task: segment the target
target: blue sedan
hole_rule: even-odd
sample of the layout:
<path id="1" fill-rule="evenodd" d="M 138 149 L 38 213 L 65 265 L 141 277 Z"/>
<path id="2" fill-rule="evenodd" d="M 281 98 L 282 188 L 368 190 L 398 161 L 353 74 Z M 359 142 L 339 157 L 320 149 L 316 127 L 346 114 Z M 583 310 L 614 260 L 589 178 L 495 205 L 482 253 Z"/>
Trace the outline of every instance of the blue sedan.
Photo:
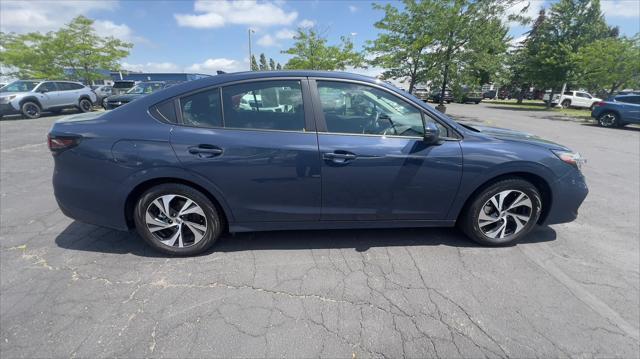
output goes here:
<path id="1" fill-rule="evenodd" d="M 596 119 L 599 125 L 603 127 L 621 127 L 630 123 L 640 123 L 640 94 L 626 94 L 616 96 L 604 101 L 594 104 L 591 116 Z"/>
<path id="2" fill-rule="evenodd" d="M 584 158 L 566 147 L 530 135 L 509 130 L 472 126 L 454 121 L 412 95 L 376 79 L 347 73 L 302 71 L 228 73 L 178 85 L 154 93 L 106 113 L 68 117 L 54 124 L 49 134 L 49 146 L 55 162 L 53 182 L 55 196 L 63 213 L 77 220 L 123 230 L 134 230 L 155 249 L 173 255 L 194 255 L 205 251 L 225 232 L 343 228 L 371 228 L 457 226 L 472 240 L 488 245 L 504 245 L 519 240 L 539 224 L 552 224 L 573 221 L 588 191 L 580 169 Z"/>

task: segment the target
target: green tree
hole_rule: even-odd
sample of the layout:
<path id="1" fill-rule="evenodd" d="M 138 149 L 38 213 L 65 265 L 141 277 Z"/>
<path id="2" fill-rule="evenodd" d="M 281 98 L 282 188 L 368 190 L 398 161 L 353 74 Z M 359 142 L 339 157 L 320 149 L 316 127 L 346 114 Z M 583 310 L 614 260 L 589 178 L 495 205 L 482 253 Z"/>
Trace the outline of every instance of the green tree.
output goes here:
<path id="1" fill-rule="evenodd" d="M 56 64 L 58 55 L 55 47 L 52 43 L 56 33 L 50 32 L 46 34 L 32 33 L 19 35 L 11 33 L 0 33 L 0 46 L 2 47 L 0 59 L 0 63 L 9 69 L 9 74 L 21 78 L 35 78 L 62 79 L 65 77 L 64 68 Z"/>
<path id="2" fill-rule="evenodd" d="M 298 28 L 297 33 L 294 37 L 294 43 L 292 47 L 281 52 L 294 56 L 286 63 L 285 67 L 289 69 L 328 70 L 344 70 L 347 66 L 358 67 L 364 66 L 364 57 L 358 52 L 354 50 L 354 44 L 348 39 L 342 36 L 340 45 L 327 45 L 327 39 L 320 34 L 317 29 L 311 28 L 304 29 Z"/>
<path id="3" fill-rule="evenodd" d="M 251 71 L 258 71 L 259 69 L 259 67 L 256 60 L 255 55 L 251 55 L 250 63 L 250 67 Z"/>
<path id="4" fill-rule="evenodd" d="M 382 74 L 383 79 L 393 79 L 406 78 L 409 83 L 409 92 L 413 91 L 415 84 L 430 77 L 430 72 L 437 66 L 438 62 L 434 60 L 429 48 L 434 42 L 432 30 L 429 20 L 431 1 L 418 2 L 411 0 L 404 0 L 404 10 L 399 9 L 390 4 L 384 6 L 377 4 L 373 5 L 374 9 L 384 10 L 384 17 L 373 25 L 382 32 L 375 40 L 369 42 L 366 50 L 375 57 L 368 63 L 385 69 Z"/>
<path id="5" fill-rule="evenodd" d="M 282 70 L 282 67 L 280 63 L 277 63 L 276 68 L 276 70 Z"/>
<path id="6" fill-rule="evenodd" d="M 506 9 L 518 1 L 510 0 L 487 0 L 483 1 L 463 0 L 448 1 L 436 0 L 430 0 L 428 16 L 434 41 L 431 45 L 433 58 L 438 62 L 441 72 L 441 87 L 440 106 L 444 106 L 444 93 L 451 78 L 452 69 L 462 70 L 480 59 L 485 59 L 484 64 L 491 63 L 498 56 L 504 53 L 507 40 L 505 28 L 502 22 Z"/>
<path id="7" fill-rule="evenodd" d="M 572 59 L 581 48 L 598 40 L 617 36 L 619 30 L 607 27 L 602 13 L 599 0 L 561 0 L 552 5 L 537 27 L 536 32 L 527 37 L 525 60 L 528 76 L 538 87 L 552 88 L 551 97 L 555 90 L 575 77 L 574 66 Z M 551 106 L 549 101 L 546 106 Z"/>
<path id="8" fill-rule="evenodd" d="M 270 68 L 268 68 L 268 65 L 265 54 L 263 53 L 260 54 L 259 67 L 260 71 L 266 71 Z"/>
<path id="9" fill-rule="evenodd" d="M 1 62 L 5 66 L 18 69 L 16 74 L 23 77 L 65 78 L 65 69 L 70 69 L 75 77 L 81 79 L 88 83 L 103 76 L 96 70 L 101 69 L 117 70 L 119 66 L 119 60 L 127 56 L 132 44 L 110 37 L 100 37 L 95 32 L 92 20 L 82 16 L 78 16 L 65 26 L 54 32 L 50 32 L 46 34 L 32 33 L 22 35 L 10 34 L 1 34 L 0 39 L 3 48 Z"/>
<path id="10" fill-rule="evenodd" d="M 273 58 L 269 58 L 269 70 L 273 71 L 276 70 L 276 64 Z"/>
<path id="11" fill-rule="evenodd" d="M 609 95 L 613 95 L 615 91 L 628 85 L 631 87 L 637 88 L 640 84 L 640 35 L 637 34 L 634 38 L 609 38 L 598 40 L 581 48 L 573 57 L 573 63 L 576 69 L 576 77 L 580 82 L 580 84 L 596 92 L 608 89 Z"/>

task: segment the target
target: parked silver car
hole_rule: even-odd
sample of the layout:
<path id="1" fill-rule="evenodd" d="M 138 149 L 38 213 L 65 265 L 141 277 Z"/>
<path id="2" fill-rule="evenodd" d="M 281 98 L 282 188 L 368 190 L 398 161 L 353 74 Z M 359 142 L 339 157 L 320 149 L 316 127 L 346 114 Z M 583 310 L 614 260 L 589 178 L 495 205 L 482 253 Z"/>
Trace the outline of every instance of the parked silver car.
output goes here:
<path id="1" fill-rule="evenodd" d="M 93 104 L 97 99 L 96 94 L 89 88 L 80 83 L 68 81 L 24 80 L 19 80 L 8 84 L 0 89 L 0 117 L 12 114 L 21 114 L 27 118 L 38 118 L 45 111 L 56 113 L 60 112 L 66 108 L 76 108 L 83 112 L 87 112 L 91 110 Z"/>

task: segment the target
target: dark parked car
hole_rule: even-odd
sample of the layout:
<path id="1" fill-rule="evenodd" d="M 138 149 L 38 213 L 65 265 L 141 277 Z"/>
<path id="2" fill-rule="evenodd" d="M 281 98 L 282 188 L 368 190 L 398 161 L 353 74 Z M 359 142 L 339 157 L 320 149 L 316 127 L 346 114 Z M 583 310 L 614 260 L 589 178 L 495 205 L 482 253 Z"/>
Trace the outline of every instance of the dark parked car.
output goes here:
<path id="1" fill-rule="evenodd" d="M 347 73 L 306 71 L 273 71 L 226 74 L 184 83 L 151 94 L 110 112 L 64 118 L 53 125 L 47 140 L 54 159 L 53 189 L 59 206 L 66 215 L 82 221 L 123 230 L 135 228 L 142 238 L 159 251 L 177 255 L 190 255 L 203 252 L 224 232 L 342 228 L 372 228 L 458 226 L 473 240 L 490 245 L 501 245 L 521 239 L 537 224 L 552 224 L 573 221 L 588 191 L 580 167 L 584 159 L 566 147 L 527 134 L 502 129 L 474 127 L 451 120 L 411 94 L 371 78 Z"/>
<path id="2" fill-rule="evenodd" d="M 441 89 L 439 90 L 433 90 L 429 96 L 430 100 L 435 103 L 439 103 L 442 92 Z M 447 89 L 444 94 L 444 102 L 449 103 L 453 101 L 454 99 L 453 94 L 451 90 Z"/>
<path id="3" fill-rule="evenodd" d="M 118 107 L 128 103 L 139 98 L 147 95 L 152 93 L 156 91 L 170 86 L 170 84 L 166 82 L 162 81 L 150 81 L 148 82 L 142 82 L 136 85 L 123 94 L 108 96 L 103 102 L 103 106 L 106 110 L 110 110 Z"/>
<path id="4" fill-rule="evenodd" d="M 473 103 L 478 104 L 482 101 L 483 97 L 482 93 L 480 92 L 468 91 L 463 93 L 461 97 L 459 102 L 462 103 Z"/>
<path id="5" fill-rule="evenodd" d="M 112 95 L 124 94 L 125 93 L 135 86 L 137 82 L 132 80 L 116 80 L 118 81 L 114 81 L 114 83 L 112 86 Z"/>
<path id="6" fill-rule="evenodd" d="M 506 89 L 500 89 L 498 93 L 498 99 L 503 100 L 507 100 L 512 98 L 512 95 L 510 90 Z"/>
<path id="7" fill-rule="evenodd" d="M 496 96 L 496 91 L 494 90 L 488 90 L 490 91 L 485 91 L 482 95 L 483 99 L 494 99 Z"/>
<path id="8" fill-rule="evenodd" d="M 597 102 L 594 105 L 590 116 L 596 119 L 599 125 L 605 127 L 621 127 L 630 123 L 640 123 L 640 95 L 635 95 L 618 95 L 605 101 Z"/>

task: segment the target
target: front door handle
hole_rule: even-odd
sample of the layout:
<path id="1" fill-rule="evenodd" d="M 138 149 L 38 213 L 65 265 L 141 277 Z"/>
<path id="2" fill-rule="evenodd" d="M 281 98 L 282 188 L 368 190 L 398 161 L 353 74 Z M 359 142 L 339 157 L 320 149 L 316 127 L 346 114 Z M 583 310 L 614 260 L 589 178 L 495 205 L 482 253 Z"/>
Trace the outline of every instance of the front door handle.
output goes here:
<path id="1" fill-rule="evenodd" d="M 224 152 L 222 149 L 216 146 L 205 144 L 201 144 L 201 145 L 189 147 L 188 150 L 190 154 L 195 155 L 200 158 L 212 158 L 220 155 Z"/>
<path id="2" fill-rule="evenodd" d="M 336 152 L 324 153 L 323 155 L 323 159 L 329 161 L 339 164 L 343 164 L 356 159 L 357 155 L 354 154 L 346 151 L 334 151 Z"/>

